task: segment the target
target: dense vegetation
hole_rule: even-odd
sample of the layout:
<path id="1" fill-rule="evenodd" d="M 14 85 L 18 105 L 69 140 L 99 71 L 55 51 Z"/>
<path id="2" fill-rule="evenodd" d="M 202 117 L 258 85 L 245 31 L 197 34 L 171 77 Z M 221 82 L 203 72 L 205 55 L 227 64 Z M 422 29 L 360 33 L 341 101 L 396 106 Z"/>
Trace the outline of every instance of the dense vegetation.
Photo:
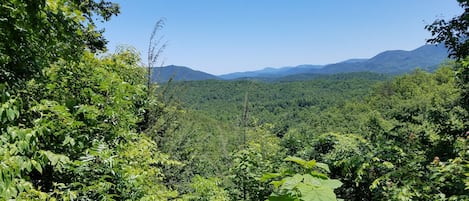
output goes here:
<path id="1" fill-rule="evenodd" d="M 140 57 L 131 49 L 120 49 L 114 54 L 99 56 L 91 52 L 104 50 L 105 41 L 94 27 L 93 19 L 107 20 L 119 11 L 118 6 L 109 2 L 79 1 L 1 1 L 0 11 L 1 15 L 0 70 L 1 79 L 0 88 L 0 200 L 134 200 L 141 199 L 152 200 L 165 199 L 176 196 L 177 192 L 168 189 L 162 182 L 162 167 L 180 164 L 159 151 L 151 135 L 145 135 L 142 131 L 153 128 L 154 119 L 147 116 L 157 112 L 161 114 L 160 105 L 155 96 L 147 96 L 148 88 L 145 87 L 145 75 L 140 66 Z"/>
<path id="2" fill-rule="evenodd" d="M 121 47 L 112 54 L 103 52 L 106 42 L 94 25 L 93 19 L 109 20 L 111 16 L 119 13 L 119 7 L 114 3 L 76 0 L 70 1 L 12 1 L 0 0 L 0 35 L 3 39 L 0 43 L 0 200 L 336 200 L 340 198 L 346 200 L 469 200 L 469 89 L 469 61 L 464 40 L 450 41 L 450 49 L 457 60 L 443 65 L 433 73 L 417 70 L 410 74 L 397 77 L 368 73 L 355 73 L 324 76 L 313 80 L 268 82 L 248 80 L 240 81 L 200 81 L 173 83 L 162 86 L 147 86 L 145 73 L 138 55 L 133 48 Z M 464 16 L 449 22 L 441 21 L 428 27 L 435 35 L 448 30 L 455 36 L 435 38 L 439 42 L 462 36 L 460 20 L 468 20 Z M 459 1 L 465 9 L 469 6 L 466 1 Z"/>
<path id="3" fill-rule="evenodd" d="M 184 135 L 188 132 L 174 132 L 171 137 L 172 143 L 182 138 L 187 144 L 177 147 L 204 147 L 209 152 L 193 152 L 191 159 L 204 161 L 209 154 L 211 165 L 227 172 L 193 168 L 193 172 L 212 177 L 220 177 L 227 182 L 228 189 L 237 189 L 241 191 L 248 186 L 258 192 L 267 188 L 258 180 L 266 171 L 276 171 L 290 167 L 281 160 L 288 156 L 294 156 L 309 160 L 317 160 L 329 165 L 331 177 L 342 180 L 343 185 L 335 191 L 339 197 L 348 200 L 439 200 L 450 199 L 454 200 L 469 199 L 465 184 L 468 180 L 465 175 L 468 171 L 467 161 L 468 147 L 466 140 L 467 134 L 468 114 L 462 105 L 461 92 L 452 68 L 457 68 L 457 63 L 448 63 L 434 73 L 417 70 L 411 74 L 390 79 L 373 74 L 364 73 L 337 75 L 309 81 L 303 81 L 268 83 L 249 81 L 202 81 L 177 83 L 175 91 L 180 90 L 181 100 L 193 107 L 185 115 L 197 114 L 203 122 L 198 129 L 191 128 L 193 135 Z M 241 176 L 235 172 L 235 179 L 250 173 L 252 177 L 244 178 L 250 182 L 241 186 L 243 181 L 233 180 L 233 168 L 241 168 L 239 163 L 248 167 Z M 179 152 L 168 149 L 168 153 L 174 156 L 179 156 Z M 248 192 L 248 200 L 261 199 L 257 197 L 249 197 L 253 192 Z M 231 143 L 245 146 L 220 146 Z M 203 139 L 201 145 L 191 139 Z M 247 108 L 248 118 L 242 116 Z M 227 155 L 226 149 L 231 149 L 230 153 L 236 154 Z M 181 130 L 185 129 L 185 123 L 181 124 Z M 178 159 L 183 162 L 188 162 L 183 158 Z M 181 179 L 179 185 L 185 185 Z M 236 199 L 246 198 L 240 195 Z M 237 160 L 240 156 L 244 160 Z M 258 186 L 251 184 L 257 182 Z"/>

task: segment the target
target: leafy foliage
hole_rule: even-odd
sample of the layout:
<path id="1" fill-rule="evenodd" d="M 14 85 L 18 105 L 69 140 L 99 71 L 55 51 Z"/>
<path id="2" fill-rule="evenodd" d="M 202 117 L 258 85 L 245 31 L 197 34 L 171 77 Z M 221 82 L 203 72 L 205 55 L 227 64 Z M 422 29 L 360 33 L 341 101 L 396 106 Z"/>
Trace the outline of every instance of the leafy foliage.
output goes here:
<path id="1" fill-rule="evenodd" d="M 179 164 L 160 152 L 152 139 L 137 133 L 139 122 L 143 120 L 147 99 L 144 83 L 144 74 L 139 66 L 135 56 L 124 50 L 120 54 L 106 56 L 100 59 L 96 58 L 91 54 L 85 53 L 81 61 L 77 62 L 58 61 L 45 71 L 46 78 L 40 81 L 32 80 L 27 83 L 28 88 L 21 92 L 30 96 L 30 108 L 19 112 L 9 112 L 15 108 L 15 101 L 8 101 L 2 105 L 7 115 L 1 121 L 9 121 L 23 117 L 25 124 L 13 125 L 2 128 L 1 153 L 3 168 L 1 169 L 2 181 L 0 191 L 3 198 L 19 197 L 26 199 L 40 199 L 44 198 L 109 200 L 116 199 L 163 199 L 176 196 L 176 192 L 170 191 L 160 184 L 164 177 L 160 166 Z"/>
<path id="2" fill-rule="evenodd" d="M 105 1 L 98 2 L 85 0 L 75 0 L 71 1 L 63 0 L 36 0 L 18 1 L 2 0 L 0 10 L 0 26 L 2 30 L 0 36 L 3 40 L 0 43 L 0 82 L 7 82 L 10 84 L 17 84 L 17 79 L 28 79 L 36 76 L 41 73 L 41 70 L 50 64 L 60 59 L 71 60 L 79 59 L 85 48 L 93 51 L 104 49 L 106 42 L 102 35 L 102 31 L 96 30 L 93 19 L 99 19 L 107 22 L 112 16 L 119 14 L 119 8 L 116 4 Z"/>
<path id="3" fill-rule="evenodd" d="M 462 153 L 467 124 L 468 113 L 463 103 L 460 79 L 455 76 L 453 69 L 461 69 L 460 62 L 450 63 L 444 65 L 432 74 L 421 70 L 378 83 L 366 81 L 332 79 L 278 83 L 271 83 L 236 81 L 227 82 L 213 81 L 189 82 L 178 84 L 189 88 L 190 93 L 180 93 L 186 95 L 180 99 L 190 102 L 195 110 L 208 115 L 216 115 L 212 119 L 237 126 L 241 125 L 239 116 L 229 117 L 231 113 L 241 114 L 243 89 L 249 91 L 249 113 L 251 117 L 247 125 L 254 128 L 264 124 L 267 131 L 278 137 L 280 146 L 290 155 L 309 159 L 314 158 L 328 164 L 331 170 L 330 175 L 335 178 L 340 178 L 343 184 L 335 190 L 338 196 L 350 200 L 404 200 L 465 199 L 466 190 L 461 190 L 461 184 L 464 188 L 467 160 L 458 156 Z M 256 164 L 252 168 L 240 171 L 238 180 L 233 183 L 242 183 L 242 177 L 252 185 L 259 181 L 255 180 L 258 171 L 254 168 L 270 160 L 273 171 L 287 167 L 273 158 L 240 157 L 236 164 L 230 168 L 234 170 L 237 164 Z M 308 105 L 293 103 L 302 97 L 309 97 L 314 100 L 320 97 L 322 101 L 313 101 Z M 436 155 L 447 167 L 431 165 Z M 242 156 L 256 156 L 257 151 L 251 149 L 250 153 Z M 265 98 L 274 94 L 286 94 L 270 99 Z M 450 169 L 458 173 L 454 177 L 448 173 Z M 322 88 L 334 90 L 321 92 Z M 260 189 L 251 185 L 248 189 Z M 211 88 L 213 83 L 219 90 Z M 229 192 L 242 192 L 242 189 Z M 307 96 L 313 92 L 316 96 Z M 269 106 L 274 110 L 265 110 Z M 247 179 L 251 172 L 253 176 Z M 460 189 L 454 191 L 447 189 Z"/>
<path id="4" fill-rule="evenodd" d="M 412 73 L 390 79 L 386 76 L 368 73 L 330 75 L 307 81 L 262 82 L 258 81 L 216 81 L 184 82 L 164 87 L 145 86 L 147 76 L 140 64 L 140 57 L 133 48 L 121 47 L 113 54 L 96 56 L 93 52 L 104 48 L 105 41 L 94 25 L 95 16 L 105 21 L 118 12 L 118 5 L 104 1 L 48 1 L 0 1 L 0 36 L 4 39 L 0 45 L 0 200 L 236 200 L 335 200 L 339 197 L 349 200 L 467 200 L 469 193 L 468 123 L 469 115 L 468 80 L 469 58 L 466 58 L 467 18 L 466 13 L 448 22 L 442 20 L 426 27 L 438 36 L 430 42 L 446 42 L 455 57 L 460 60 L 445 64 L 432 74 L 418 69 Z M 459 1 L 463 8 L 467 8 L 467 1 Z M 292 162 L 300 166 L 290 166 Z"/>
<path id="5" fill-rule="evenodd" d="M 196 175 L 193 179 L 191 186 L 194 190 L 195 191 L 190 194 L 186 195 L 183 196 L 183 200 L 194 201 L 209 201 L 213 200 L 222 201 L 228 201 L 229 199 L 228 193 L 222 188 L 220 186 L 221 182 L 217 179 L 215 178 L 211 178 L 207 179 L 202 177 L 198 175 Z"/>
<path id="6" fill-rule="evenodd" d="M 310 201 L 319 200 L 337 200 L 333 190 L 341 186 L 343 184 L 338 180 L 329 179 L 323 172 L 328 173 L 330 172 L 327 164 L 317 162 L 314 160 L 306 161 L 300 158 L 288 156 L 285 161 L 293 162 L 299 165 L 303 168 L 303 174 L 293 174 L 291 170 L 286 170 L 281 173 L 273 173 L 265 174 L 262 178 L 262 180 L 266 180 L 278 177 L 284 177 L 280 180 L 270 182 L 274 185 L 276 191 L 271 194 L 268 200 L 312 200 Z M 321 172 L 313 169 L 319 169 L 323 171 Z"/>

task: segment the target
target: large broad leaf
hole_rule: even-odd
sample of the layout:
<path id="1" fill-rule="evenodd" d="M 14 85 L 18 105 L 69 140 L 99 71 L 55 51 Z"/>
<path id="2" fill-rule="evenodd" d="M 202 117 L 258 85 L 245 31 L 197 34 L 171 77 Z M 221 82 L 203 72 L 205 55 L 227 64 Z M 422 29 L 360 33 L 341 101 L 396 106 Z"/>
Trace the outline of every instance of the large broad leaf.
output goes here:
<path id="1" fill-rule="evenodd" d="M 318 178 L 308 174 L 304 174 L 306 175 L 302 175 L 303 179 L 303 183 L 308 185 L 317 186 L 321 186 L 323 179 Z"/>
<path id="2" fill-rule="evenodd" d="M 330 180 L 323 180 L 322 182 L 322 186 L 327 187 L 329 187 L 333 189 L 340 188 L 338 187 L 342 186 L 343 183 L 341 181 L 333 179 L 328 179 Z"/>
<path id="3" fill-rule="evenodd" d="M 297 186 L 298 191 L 301 193 L 301 200 L 308 201 L 336 201 L 337 199 L 333 191 L 333 189 L 326 187 L 320 186 L 322 187 L 315 187 L 311 185 L 305 184 L 302 183 Z"/>
<path id="4" fill-rule="evenodd" d="M 335 189 L 341 186 L 342 184 L 342 182 L 338 180 L 329 179 L 325 179 L 319 178 L 311 175 L 305 174 L 307 175 L 302 175 L 303 177 L 303 183 L 309 185 L 315 186 L 328 187 L 332 189 Z"/>
<path id="5" fill-rule="evenodd" d="M 292 177 L 287 177 L 283 179 L 285 181 L 281 187 L 281 189 L 284 189 L 290 191 L 294 189 L 300 183 L 304 180 L 304 177 L 301 175 L 297 174 Z"/>

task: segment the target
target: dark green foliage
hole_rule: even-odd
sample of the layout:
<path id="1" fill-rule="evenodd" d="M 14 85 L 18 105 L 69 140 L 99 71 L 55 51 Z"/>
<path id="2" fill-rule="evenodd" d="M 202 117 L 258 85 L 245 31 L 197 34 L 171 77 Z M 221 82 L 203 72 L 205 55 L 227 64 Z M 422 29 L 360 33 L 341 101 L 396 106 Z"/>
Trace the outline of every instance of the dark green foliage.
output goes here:
<path id="1" fill-rule="evenodd" d="M 244 94 L 248 91 L 249 101 L 249 113 L 258 119 L 259 124 L 268 123 L 273 123 L 275 135 L 283 136 L 287 128 L 315 117 L 311 114 L 310 110 L 322 111 L 332 105 L 343 105 L 347 100 L 361 98 L 370 90 L 370 85 L 386 78 L 387 77 L 379 74 L 365 73 L 353 73 L 351 74 L 340 74 L 327 76 L 313 80 L 301 82 L 297 82 L 291 81 L 268 83 L 257 81 L 217 81 L 217 80 L 190 82 L 183 82 L 175 84 L 175 90 L 179 91 L 178 96 L 183 105 L 200 112 L 207 113 L 215 119 L 239 124 L 243 109 Z"/>

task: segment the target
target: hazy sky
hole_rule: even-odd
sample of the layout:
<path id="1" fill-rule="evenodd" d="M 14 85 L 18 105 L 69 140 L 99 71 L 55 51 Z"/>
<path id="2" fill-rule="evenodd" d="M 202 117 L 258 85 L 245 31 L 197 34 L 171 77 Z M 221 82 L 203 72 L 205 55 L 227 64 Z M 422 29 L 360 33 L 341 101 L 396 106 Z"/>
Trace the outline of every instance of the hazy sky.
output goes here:
<path id="1" fill-rule="evenodd" d="M 108 46 L 112 52 L 117 44 L 133 45 L 141 52 L 142 58 L 146 58 L 149 38 L 155 22 L 162 17 L 166 18 L 166 25 L 160 33 L 168 42 L 168 46 L 161 57 L 165 65 L 181 65 L 214 74 L 220 74 L 273 67 L 292 66 L 303 64 L 329 64 L 352 58 L 369 58 L 382 51 L 399 49 L 411 50 L 423 45 L 430 34 L 423 27 L 438 18 L 451 18 L 463 12 L 455 0 L 282 0 L 114 0 L 121 5 L 121 14 L 105 24 L 105 36 L 110 42 Z"/>

